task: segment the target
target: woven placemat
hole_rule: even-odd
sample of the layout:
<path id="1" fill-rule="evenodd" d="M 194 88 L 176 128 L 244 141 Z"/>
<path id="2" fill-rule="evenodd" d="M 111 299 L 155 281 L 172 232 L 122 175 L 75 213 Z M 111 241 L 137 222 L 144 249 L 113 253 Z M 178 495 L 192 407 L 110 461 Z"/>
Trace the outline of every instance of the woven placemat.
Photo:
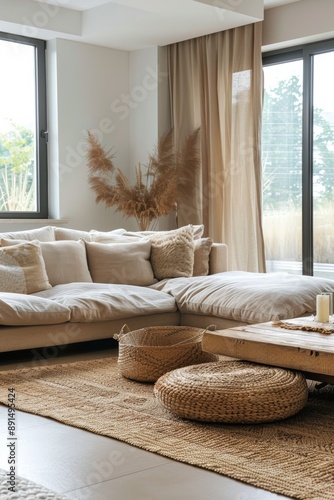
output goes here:
<path id="1" fill-rule="evenodd" d="M 274 326 L 285 329 L 292 330 L 296 330 L 309 331 L 316 332 L 324 334 L 329 334 L 334 333 L 334 327 L 324 327 L 322 323 L 320 323 L 310 324 L 310 321 L 303 323 L 302 322 L 294 323 L 286 321 L 277 321 L 273 322 L 273 326 Z"/>

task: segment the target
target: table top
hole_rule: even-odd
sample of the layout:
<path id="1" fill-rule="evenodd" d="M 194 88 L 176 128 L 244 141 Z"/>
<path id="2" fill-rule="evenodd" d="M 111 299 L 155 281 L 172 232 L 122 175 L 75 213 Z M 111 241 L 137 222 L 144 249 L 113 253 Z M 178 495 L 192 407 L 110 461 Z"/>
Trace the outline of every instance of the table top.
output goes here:
<path id="1" fill-rule="evenodd" d="M 294 329 L 286 329 L 272 322 L 241 326 L 223 330 L 209 331 L 204 332 L 202 344 L 203 350 L 217 354 L 264 364 L 303 371 L 309 378 L 334 384 L 334 333 L 321 333 L 317 331 L 309 331 Z M 334 329 L 334 323 L 319 323 L 314 321 L 313 317 L 303 318 L 283 321 L 284 324 L 300 326 L 308 326 Z"/>
<path id="2" fill-rule="evenodd" d="M 217 336 L 228 338 L 240 339 L 244 339 L 251 342 L 258 342 L 276 345 L 301 348 L 330 353 L 334 354 L 334 333 L 329 334 L 312 331 L 286 329 L 281 327 L 273 322 L 235 327 L 229 329 L 205 332 L 204 337 Z M 314 321 L 312 317 L 305 317 L 301 318 L 297 318 L 283 322 L 292 325 L 300 325 L 320 327 L 327 329 L 334 329 L 334 323 L 319 323 Z"/>

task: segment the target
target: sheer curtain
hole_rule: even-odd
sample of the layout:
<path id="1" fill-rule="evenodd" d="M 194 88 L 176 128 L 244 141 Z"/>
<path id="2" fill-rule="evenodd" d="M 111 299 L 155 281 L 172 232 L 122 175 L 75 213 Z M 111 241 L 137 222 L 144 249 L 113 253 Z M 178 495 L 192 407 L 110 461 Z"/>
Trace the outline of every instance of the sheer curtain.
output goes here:
<path id="1" fill-rule="evenodd" d="M 227 243 L 229 247 L 229 269 L 257 272 L 265 272 L 265 262 L 261 215 L 261 161 L 260 154 L 262 99 L 263 88 L 261 51 L 262 29 L 261 23 L 249 25 L 178 43 L 168 46 L 168 59 L 170 82 L 172 117 L 176 147 L 196 128 L 200 126 L 201 170 L 194 178 L 197 195 L 190 204 L 180 201 L 178 208 L 178 225 L 204 223 L 206 232 L 214 241 Z"/>

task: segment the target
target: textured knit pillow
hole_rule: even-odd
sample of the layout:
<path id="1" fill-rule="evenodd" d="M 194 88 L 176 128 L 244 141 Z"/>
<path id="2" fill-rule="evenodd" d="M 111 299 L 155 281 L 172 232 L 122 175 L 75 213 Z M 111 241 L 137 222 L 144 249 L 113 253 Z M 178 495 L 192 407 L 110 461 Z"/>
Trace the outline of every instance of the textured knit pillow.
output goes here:
<path id="1" fill-rule="evenodd" d="M 0 248 L 0 292 L 7 292 L 28 294 L 44 290 L 51 288 L 46 271 L 44 262 L 39 244 L 30 242 L 11 246 Z"/>
<path id="2" fill-rule="evenodd" d="M 159 281 L 166 278 L 185 277 L 189 277 L 193 275 L 194 255 L 194 249 L 193 230 L 191 225 L 176 229 L 165 234 L 155 234 L 149 237 L 152 243 L 151 260 L 154 275 Z"/>

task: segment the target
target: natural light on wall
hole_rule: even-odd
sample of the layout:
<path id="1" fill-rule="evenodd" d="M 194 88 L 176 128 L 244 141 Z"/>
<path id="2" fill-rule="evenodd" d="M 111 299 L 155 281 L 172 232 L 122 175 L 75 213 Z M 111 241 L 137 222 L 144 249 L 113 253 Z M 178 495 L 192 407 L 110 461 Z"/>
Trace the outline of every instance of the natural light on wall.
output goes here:
<path id="1" fill-rule="evenodd" d="M 0 39 L 0 56 L 2 71 L 0 83 L 0 212 L 27 212 L 36 210 L 36 113 L 35 90 L 35 47 Z"/>

